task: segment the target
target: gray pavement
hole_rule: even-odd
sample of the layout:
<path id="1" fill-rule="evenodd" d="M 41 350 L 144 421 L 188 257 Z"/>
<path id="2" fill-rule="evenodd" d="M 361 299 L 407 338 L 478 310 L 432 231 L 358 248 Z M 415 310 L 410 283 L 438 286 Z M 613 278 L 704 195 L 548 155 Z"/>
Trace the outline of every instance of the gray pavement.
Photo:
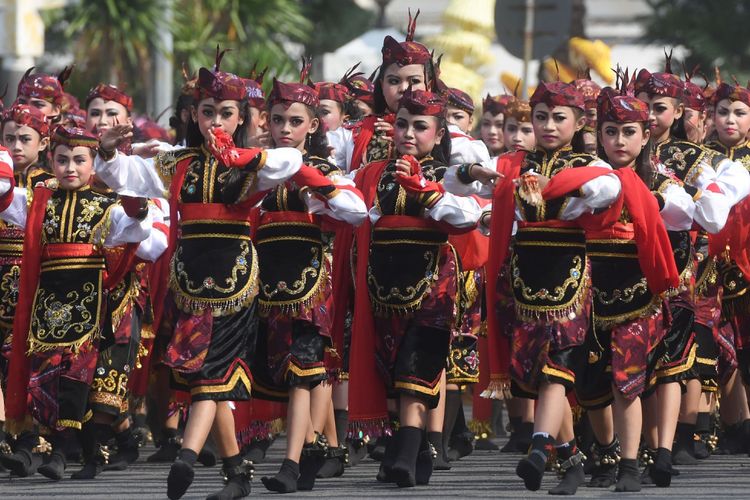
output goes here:
<path id="1" fill-rule="evenodd" d="M 514 472 L 519 455 L 501 454 L 497 452 L 477 451 L 453 465 L 450 471 L 435 472 L 429 486 L 406 489 L 381 484 L 374 480 L 378 464 L 368 458 L 356 467 L 347 470 L 342 478 L 318 480 L 314 491 L 295 494 L 291 497 L 364 498 L 408 497 L 413 498 L 550 498 L 545 491 L 557 482 L 552 472 L 547 474 L 541 490 L 535 493 L 526 491 Z M 89 499 L 139 499 L 166 498 L 166 478 L 169 466 L 165 464 L 147 464 L 144 458 L 154 450 L 149 447 L 142 450 L 141 459 L 126 472 L 105 472 L 93 481 L 78 482 L 67 479 L 60 482 L 52 482 L 38 475 L 24 479 L 9 479 L 7 474 L 0 475 L 0 500 L 49 498 L 78 500 Z M 714 456 L 697 466 L 680 468 L 682 474 L 673 480 L 672 487 L 665 489 L 647 486 L 639 494 L 623 494 L 605 490 L 582 487 L 577 496 L 588 498 L 638 498 L 645 497 L 678 498 L 750 498 L 750 459 L 746 456 Z M 195 482 L 183 499 L 202 499 L 220 488 L 219 466 L 208 468 L 197 465 Z M 261 476 L 275 473 L 283 457 L 284 440 L 279 440 L 270 448 L 267 462 L 256 465 L 256 475 L 251 496 L 270 495 L 263 487 L 260 481 Z M 73 464 L 67 474 L 79 467 Z"/>

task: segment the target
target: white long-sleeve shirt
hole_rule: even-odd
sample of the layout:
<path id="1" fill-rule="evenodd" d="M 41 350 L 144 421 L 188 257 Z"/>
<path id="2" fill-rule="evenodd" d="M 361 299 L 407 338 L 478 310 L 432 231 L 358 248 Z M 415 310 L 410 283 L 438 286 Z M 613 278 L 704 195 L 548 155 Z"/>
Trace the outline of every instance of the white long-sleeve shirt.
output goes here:
<path id="1" fill-rule="evenodd" d="M 152 228 L 152 220 L 149 215 L 141 221 L 128 216 L 120 205 L 115 205 L 109 211 L 109 229 L 103 243 L 107 247 L 114 247 L 129 243 L 138 243 L 148 238 Z M 29 191 L 24 188 L 13 188 L 13 198 L 9 206 L 4 211 L 0 212 L 0 218 L 25 230 L 28 215 L 29 199 Z M 0 196 L 5 195 L 12 188 L 9 179 L 0 179 Z"/>
<path id="2" fill-rule="evenodd" d="M 96 157 L 94 165 L 95 171 L 98 178 L 119 194 L 136 197 L 159 198 L 168 196 L 168 186 L 164 186 L 161 178 L 155 168 L 153 159 L 145 159 L 134 155 L 128 156 L 116 151 L 113 158 L 108 161 L 103 160 L 100 155 Z M 257 171 L 257 191 L 267 190 L 283 182 L 297 172 L 302 164 L 302 153 L 294 148 L 277 148 L 265 150 L 266 157 L 263 167 Z"/>

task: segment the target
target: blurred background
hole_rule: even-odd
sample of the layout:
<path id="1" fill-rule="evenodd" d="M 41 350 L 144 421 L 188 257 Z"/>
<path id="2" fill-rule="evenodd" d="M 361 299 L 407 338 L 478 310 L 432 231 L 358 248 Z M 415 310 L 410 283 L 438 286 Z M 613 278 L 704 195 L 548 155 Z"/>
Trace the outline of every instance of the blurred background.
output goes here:
<path id="1" fill-rule="evenodd" d="M 258 70 L 269 66 L 268 75 L 292 79 L 297 73 L 302 55 L 314 57 L 314 80 L 338 81 L 348 68 L 361 61 L 360 69 L 368 74 L 378 66 L 383 37 L 389 34 L 402 41 L 408 20 L 407 10 L 420 11 L 415 37 L 442 56 L 442 77 L 448 85 L 464 89 L 477 100 L 486 94 L 532 91 L 539 79 L 568 81 L 583 76 L 589 68 L 593 79 L 601 83 L 612 83 L 614 66 L 663 70 L 665 48 L 674 50 L 674 73 L 701 67 L 695 80 L 714 80 L 717 65 L 726 79 L 733 76 L 744 83 L 750 75 L 750 4 L 747 0 L 195 0 L 0 0 L 0 92 L 7 86 L 6 103 L 14 100 L 17 81 L 30 66 L 51 74 L 74 62 L 77 67 L 65 89 L 81 100 L 98 81 L 122 86 L 134 96 L 136 108 L 166 123 L 172 103 L 186 75 L 192 75 L 202 65 L 213 65 L 216 44 L 232 49 L 223 60 L 221 68 L 246 77 L 256 64 Z"/>

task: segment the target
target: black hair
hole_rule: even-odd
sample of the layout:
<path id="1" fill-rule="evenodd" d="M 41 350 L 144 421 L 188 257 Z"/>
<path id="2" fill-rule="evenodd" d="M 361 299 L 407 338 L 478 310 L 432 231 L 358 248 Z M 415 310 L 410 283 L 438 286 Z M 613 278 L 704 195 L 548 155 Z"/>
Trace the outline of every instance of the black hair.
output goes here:
<path id="1" fill-rule="evenodd" d="M 571 146 L 574 153 L 586 153 L 586 148 L 585 141 L 583 136 L 585 132 L 583 127 L 576 131 L 571 141 Z M 575 107 L 571 107 L 574 113 L 574 118 L 577 123 L 582 116 L 583 118 L 585 112 L 579 108 Z"/>
<path id="2" fill-rule="evenodd" d="M 433 149 L 432 154 L 433 158 L 446 165 L 449 165 L 450 161 L 452 140 L 448 128 L 447 120 L 443 114 L 438 119 L 438 125 L 437 130 L 443 129 L 444 131 L 440 144 L 436 145 Z"/>
<path id="3" fill-rule="evenodd" d="M 186 140 L 186 132 L 187 122 L 183 122 L 181 118 L 181 112 L 184 110 L 190 111 L 191 106 L 193 105 L 194 99 L 192 95 L 182 94 L 178 97 L 175 107 L 175 113 L 169 118 L 169 126 L 175 130 L 175 143 L 179 144 Z"/>
<path id="4" fill-rule="evenodd" d="M 635 171 L 641 179 L 650 189 L 654 188 L 655 173 L 656 171 L 652 161 L 652 157 L 655 147 L 653 138 L 650 138 L 646 145 L 642 148 L 639 154 L 634 161 Z M 598 136 L 597 138 L 597 156 L 608 163 L 609 160 Z M 644 132 L 649 129 L 649 124 L 644 122 L 639 122 Z M 598 124 L 596 133 L 601 134 L 601 128 Z"/>
<path id="5" fill-rule="evenodd" d="M 247 130 L 250 125 L 250 112 L 247 98 L 237 102 L 240 113 L 240 117 L 244 122 L 237 127 L 233 135 L 233 140 L 235 145 L 240 148 L 244 148 L 249 147 L 247 135 Z M 186 147 L 198 147 L 204 143 L 205 139 L 201 133 L 197 123 L 193 119 L 191 113 L 187 123 L 186 136 Z M 197 108 L 199 101 L 196 101 L 192 104 Z"/>
<path id="6" fill-rule="evenodd" d="M 382 115 L 388 113 L 388 107 L 383 95 L 382 84 L 382 80 L 384 79 L 386 67 L 382 64 L 378 70 L 377 76 L 374 82 L 374 98 L 373 113 L 376 115 Z M 429 88 L 428 81 L 428 77 L 430 68 L 427 64 L 423 64 L 424 76 L 424 81 L 426 88 Z"/>
<path id="7" fill-rule="evenodd" d="M 312 119 L 313 118 L 317 118 L 319 123 L 317 129 L 311 134 L 307 136 L 305 149 L 309 156 L 315 156 L 326 159 L 330 156 L 331 149 L 329 146 L 326 134 L 325 127 L 321 118 L 321 113 L 320 109 L 315 109 L 305 105 Z"/>
<path id="8" fill-rule="evenodd" d="M 356 105 L 356 98 L 351 98 L 346 100 L 343 106 L 343 114 L 347 116 L 349 122 L 355 122 L 360 121 L 363 117 L 363 113 L 361 109 Z"/>

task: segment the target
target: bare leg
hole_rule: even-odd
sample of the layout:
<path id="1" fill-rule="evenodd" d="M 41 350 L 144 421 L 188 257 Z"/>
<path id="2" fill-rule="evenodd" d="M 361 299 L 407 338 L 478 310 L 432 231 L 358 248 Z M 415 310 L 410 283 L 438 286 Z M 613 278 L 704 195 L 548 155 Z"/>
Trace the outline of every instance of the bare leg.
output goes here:
<path id="1" fill-rule="evenodd" d="M 648 448 L 655 449 L 658 447 L 658 398 L 655 391 L 654 393 L 644 400 L 642 401 L 643 417 L 643 432 Z"/>
<path id="2" fill-rule="evenodd" d="M 182 447 L 192 450 L 197 454 L 200 452 L 212 428 L 217 411 L 217 402 L 210 400 L 204 400 L 195 402 L 191 404 L 188 418 L 184 433 Z"/>
<path id="3" fill-rule="evenodd" d="M 641 401 L 639 396 L 632 400 L 627 399 L 613 386 L 614 399 L 613 410 L 614 428 L 620 441 L 622 457 L 628 459 L 636 459 L 641 435 L 642 423 L 642 414 Z"/>
<path id="4" fill-rule="evenodd" d="M 335 418 L 333 401 L 329 399 L 329 406 L 323 431 L 327 439 L 329 445 L 334 448 L 339 446 Z"/>
<path id="5" fill-rule="evenodd" d="M 334 386 L 333 393 L 333 401 L 334 409 L 339 410 L 348 410 L 348 393 L 349 381 L 342 381 Z"/>
<path id="6" fill-rule="evenodd" d="M 557 434 L 557 442 L 560 444 L 568 443 L 575 438 L 573 421 L 572 410 L 569 402 L 563 393 L 562 418 L 560 428 Z"/>
<path id="7" fill-rule="evenodd" d="M 310 415 L 311 390 L 306 386 L 303 387 L 294 387 L 289 390 L 289 401 L 287 413 L 287 449 L 286 458 L 295 462 L 299 462 L 302 449 L 306 440 L 311 441 L 312 426 Z"/>
<path id="8" fill-rule="evenodd" d="M 526 398 L 512 398 L 512 402 L 514 400 L 517 402 L 515 403 L 517 410 L 517 416 L 521 417 L 522 422 L 534 422 L 535 409 L 534 406 L 534 400 Z"/>
<path id="9" fill-rule="evenodd" d="M 660 385 L 657 389 L 658 405 L 658 447 L 671 450 L 674 439 L 679 412 L 681 396 L 680 388 L 678 383 L 674 382 Z"/>
<path id="10" fill-rule="evenodd" d="M 615 434 L 613 420 L 613 415 L 612 406 L 610 405 L 604 408 L 595 410 L 588 410 L 588 416 L 597 442 L 601 445 L 606 446 L 614 440 Z"/>
<path id="11" fill-rule="evenodd" d="M 565 395 L 565 389 L 563 385 L 559 384 L 551 384 L 545 383 L 539 386 L 537 410 L 535 416 L 534 433 L 543 432 L 547 433 L 551 436 L 557 436 L 560 431 L 565 415 L 565 410 L 570 411 L 569 404 Z"/>
<path id="12" fill-rule="evenodd" d="M 442 432 L 443 430 L 445 416 L 446 398 L 446 377 L 445 370 L 442 371 L 440 383 L 439 401 L 437 407 L 428 411 L 427 424 L 427 432 Z M 454 390 L 458 390 L 458 386 L 452 383 L 450 389 Z"/>
<path id="13" fill-rule="evenodd" d="M 427 410 L 425 404 L 420 400 L 407 395 L 400 395 L 400 421 L 402 426 L 415 427 L 421 429 L 425 428 L 427 416 Z"/>
<path id="14" fill-rule="evenodd" d="M 332 390 L 332 385 L 326 382 L 319 384 L 310 391 L 310 416 L 314 430 L 319 433 L 323 433 L 328 417 L 328 412 L 331 404 Z"/>
<path id="15" fill-rule="evenodd" d="M 219 455 L 223 458 L 235 456 L 239 454 L 239 448 L 236 439 L 234 417 L 228 402 L 223 401 L 217 403 L 216 413 L 211 432 L 211 434 L 218 449 Z"/>
<path id="16" fill-rule="evenodd" d="M 679 421 L 681 422 L 693 424 L 696 422 L 699 402 L 701 394 L 701 384 L 698 379 L 688 380 L 686 393 L 681 398 L 681 403 L 679 415 Z"/>

